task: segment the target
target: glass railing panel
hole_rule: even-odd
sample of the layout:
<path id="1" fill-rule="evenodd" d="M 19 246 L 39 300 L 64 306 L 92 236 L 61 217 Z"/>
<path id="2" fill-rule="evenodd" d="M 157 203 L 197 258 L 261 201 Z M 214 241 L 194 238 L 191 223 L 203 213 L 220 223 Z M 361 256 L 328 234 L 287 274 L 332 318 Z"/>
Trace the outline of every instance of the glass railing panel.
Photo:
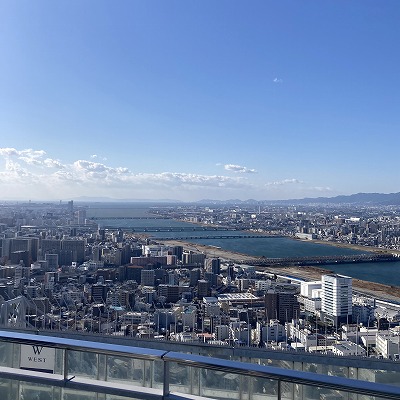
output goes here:
<path id="1" fill-rule="evenodd" d="M 298 400 L 348 400 L 350 394 L 349 392 L 337 390 L 318 387 L 307 385 L 299 385 L 298 391 L 296 388 L 293 399 Z"/>
<path id="2" fill-rule="evenodd" d="M 18 388 L 18 396 L 14 399 L 33 400 L 58 400 L 62 399 L 61 394 L 61 389 L 57 387 L 50 386 L 19 381 L 17 386 Z M 12 397 L 8 397 L 11 399 Z"/>
<path id="3" fill-rule="evenodd" d="M 169 362 L 169 385 L 170 391 L 175 392 L 190 394 L 191 392 L 191 369 L 188 367 L 175 362 Z"/>
<path id="4" fill-rule="evenodd" d="M 222 371 L 206 369 L 200 369 L 200 383 L 199 387 L 200 391 L 199 395 L 201 396 L 214 398 L 215 399 L 240 399 L 241 388 L 240 375 Z"/>
<path id="5" fill-rule="evenodd" d="M 303 385 L 299 384 L 293 384 L 293 395 L 292 400 L 302 400 L 306 398 L 303 395 Z M 289 398 L 290 400 L 290 397 Z"/>
<path id="6" fill-rule="evenodd" d="M 153 365 L 153 361 L 148 360 L 144 360 L 144 386 L 147 387 L 152 387 L 153 385 L 154 370 Z M 139 360 L 134 360 L 137 361 L 141 361 Z"/>
<path id="7" fill-rule="evenodd" d="M 98 393 L 93 392 L 81 391 L 70 389 L 63 389 L 63 391 L 62 400 L 99 400 L 104 398 L 105 396 L 101 394 L 98 397 Z"/>
<path id="8" fill-rule="evenodd" d="M 70 350 L 67 355 L 68 359 L 68 374 L 91 379 L 99 379 L 98 354 L 90 352 L 78 351 L 74 351 Z"/>
<path id="9" fill-rule="evenodd" d="M 372 396 L 359 394 L 353 393 L 349 393 L 348 398 L 347 396 L 346 400 L 381 400 L 381 398 L 376 397 Z"/>
<path id="10" fill-rule="evenodd" d="M 321 372 L 320 372 L 322 368 L 321 364 L 311 363 L 305 363 L 307 362 L 303 363 L 303 371 L 306 372 L 319 373 L 323 373 Z"/>
<path id="11" fill-rule="evenodd" d="M 240 399 L 251 399 L 252 397 L 252 388 L 251 383 L 252 377 L 251 377 L 244 375 L 239 375 L 239 391 L 238 395 Z"/>
<path id="12" fill-rule="evenodd" d="M 347 378 L 349 373 L 348 369 L 349 368 L 345 366 L 329 365 L 327 369 L 326 367 L 326 374 L 330 376 L 335 376 L 340 377 Z"/>
<path id="13" fill-rule="evenodd" d="M 152 387 L 156 389 L 162 389 L 164 384 L 164 365 L 163 361 L 159 360 L 152 361 L 153 365 L 153 380 Z M 189 366 L 188 369 L 190 369 Z"/>
<path id="14" fill-rule="evenodd" d="M 15 353 L 19 352 L 19 345 L 18 347 L 18 351 L 14 351 L 16 344 L 9 342 L 1 342 L 0 340 L 0 366 L 9 367 L 13 367 Z"/>
<path id="15" fill-rule="evenodd" d="M 144 360 L 131 358 L 129 367 L 131 372 L 131 378 L 133 383 L 141 386 L 145 386 L 145 362 Z"/>
<path id="16" fill-rule="evenodd" d="M 290 382 L 282 381 L 281 382 L 281 399 L 284 400 L 291 400 L 294 398 L 295 388 L 296 385 Z"/>
<path id="17" fill-rule="evenodd" d="M 357 381 L 358 377 L 358 368 L 354 367 L 348 367 L 348 378 L 352 379 L 356 379 Z"/>
<path id="18" fill-rule="evenodd" d="M 243 377 L 243 384 L 242 397 L 243 399 L 262 400 L 278 400 L 278 381 L 270 379 L 254 377 L 249 378 L 247 377 Z"/>
<path id="19" fill-rule="evenodd" d="M 107 356 L 107 372 L 106 381 L 121 381 L 125 383 L 128 381 L 132 381 L 132 373 L 133 369 L 131 363 L 132 359 L 128 357 L 121 357 Z"/>
<path id="20" fill-rule="evenodd" d="M 125 384 L 131 384 L 137 386 L 156 388 L 162 388 L 164 381 L 164 365 L 162 361 L 146 360 L 131 357 L 117 356 L 113 356 L 107 355 L 105 363 L 106 363 L 105 380 L 112 381 L 121 382 Z"/>
<path id="21" fill-rule="evenodd" d="M 8 379 L 0 379 L 0 398 L 3 399 L 18 399 L 19 394 L 18 391 L 18 382 Z"/>
<path id="22" fill-rule="evenodd" d="M 272 359 L 260 359 L 259 365 L 271 366 L 281 368 L 289 369 L 293 369 L 293 362 L 291 361 L 280 360 Z"/>
<path id="23" fill-rule="evenodd" d="M 200 394 L 200 383 L 201 369 L 191 367 L 191 394 L 199 396 Z"/>
<path id="24" fill-rule="evenodd" d="M 376 370 L 360 368 L 358 370 L 358 380 L 366 380 L 377 383 L 398 386 L 400 386 L 400 372 L 395 371 L 381 370 Z"/>

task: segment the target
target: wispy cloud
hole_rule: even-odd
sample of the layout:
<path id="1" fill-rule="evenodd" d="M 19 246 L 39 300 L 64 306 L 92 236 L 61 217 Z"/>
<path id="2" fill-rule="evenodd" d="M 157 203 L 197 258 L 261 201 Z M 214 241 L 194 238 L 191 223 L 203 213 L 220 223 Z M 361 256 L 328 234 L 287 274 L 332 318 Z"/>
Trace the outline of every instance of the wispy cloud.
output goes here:
<path id="1" fill-rule="evenodd" d="M 26 149 L 22 150 L 17 150 L 14 148 L 0 148 L 0 155 L 4 157 L 11 157 L 13 156 L 21 158 L 21 157 L 27 159 L 35 159 L 43 157 L 46 154 L 45 151 L 41 150 Z"/>
<path id="2" fill-rule="evenodd" d="M 283 83 L 283 79 L 277 77 L 276 76 L 273 80 L 274 83 L 278 84 Z"/>
<path id="3" fill-rule="evenodd" d="M 319 186 L 314 186 L 316 187 L 312 187 L 308 189 L 319 192 L 331 192 L 334 190 L 330 187 L 326 186 L 327 187 Z"/>
<path id="4" fill-rule="evenodd" d="M 258 172 L 254 169 L 251 169 L 244 166 L 233 164 L 225 164 L 224 167 L 225 170 L 232 171 L 238 173 L 254 173 Z"/>
<path id="5" fill-rule="evenodd" d="M 279 181 L 268 182 L 264 185 L 268 187 L 275 186 L 279 186 L 291 184 L 300 184 L 304 182 L 294 178 L 291 179 L 286 179 Z"/>

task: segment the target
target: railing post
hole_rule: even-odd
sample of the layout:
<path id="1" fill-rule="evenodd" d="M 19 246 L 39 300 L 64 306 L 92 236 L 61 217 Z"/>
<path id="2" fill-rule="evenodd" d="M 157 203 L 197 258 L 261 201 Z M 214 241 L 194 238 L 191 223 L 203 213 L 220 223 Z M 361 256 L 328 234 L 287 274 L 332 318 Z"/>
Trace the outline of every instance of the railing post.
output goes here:
<path id="1" fill-rule="evenodd" d="M 63 373 L 64 381 L 65 383 L 68 379 L 68 349 L 64 349 L 63 354 L 64 352 L 63 363 Z"/>
<path id="2" fill-rule="evenodd" d="M 169 362 L 164 360 L 163 363 L 164 374 L 163 375 L 163 399 L 167 399 L 169 397 L 170 389 L 169 391 L 170 373 L 170 367 Z"/>

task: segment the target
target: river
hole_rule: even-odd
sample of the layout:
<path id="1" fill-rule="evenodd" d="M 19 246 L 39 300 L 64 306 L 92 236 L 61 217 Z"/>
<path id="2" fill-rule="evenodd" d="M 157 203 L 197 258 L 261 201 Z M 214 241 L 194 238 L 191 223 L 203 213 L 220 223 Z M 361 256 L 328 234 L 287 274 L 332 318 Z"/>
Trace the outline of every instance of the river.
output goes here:
<path id="1" fill-rule="evenodd" d="M 285 257 L 296 257 L 342 255 L 362 254 L 362 251 L 328 245 L 314 243 L 279 237 L 275 238 L 258 238 L 205 239 L 184 240 L 189 242 L 220 247 L 225 250 L 237 252 L 253 256 L 262 256 L 274 258 Z M 358 279 L 390 285 L 400 286 L 400 262 L 388 262 L 326 265 L 322 268 L 331 270 L 336 273 L 347 275 Z M 124 229 L 141 228 L 145 227 L 152 228 L 156 227 L 165 228 L 193 228 L 193 224 L 183 222 L 170 219 L 127 219 L 123 220 L 105 219 L 97 222 L 104 226 L 112 226 Z M 88 209 L 87 216 L 106 217 L 116 216 L 123 217 L 144 217 L 148 216 L 149 205 L 144 204 L 134 206 L 130 205 L 106 206 Z M 199 231 L 193 232 L 183 231 L 185 232 L 154 232 L 148 233 L 158 239 L 172 236 L 176 238 L 191 236 L 197 236 L 218 235 L 218 232 L 203 232 Z M 227 236 L 231 235 L 246 234 L 246 232 L 226 231 L 220 233 Z"/>

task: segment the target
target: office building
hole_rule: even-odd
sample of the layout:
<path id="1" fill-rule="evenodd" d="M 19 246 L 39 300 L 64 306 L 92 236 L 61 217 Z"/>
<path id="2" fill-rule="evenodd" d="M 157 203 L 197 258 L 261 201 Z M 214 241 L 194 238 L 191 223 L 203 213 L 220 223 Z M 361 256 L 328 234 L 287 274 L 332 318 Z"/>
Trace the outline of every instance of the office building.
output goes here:
<path id="1" fill-rule="evenodd" d="M 144 286 L 154 286 L 155 282 L 155 270 L 151 269 L 143 269 L 141 272 L 141 285 Z"/>
<path id="2" fill-rule="evenodd" d="M 338 326 L 343 323 L 351 322 L 352 316 L 352 278 L 346 276 L 334 274 L 322 275 L 322 285 L 321 308 L 321 317 L 326 321 L 330 321 L 334 326 Z"/>
<path id="3" fill-rule="evenodd" d="M 80 239 L 63 239 L 61 242 L 61 249 L 65 252 L 70 252 L 72 257 L 72 262 L 76 262 L 79 264 L 83 263 L 85 258 L 85 241 Z"/>

